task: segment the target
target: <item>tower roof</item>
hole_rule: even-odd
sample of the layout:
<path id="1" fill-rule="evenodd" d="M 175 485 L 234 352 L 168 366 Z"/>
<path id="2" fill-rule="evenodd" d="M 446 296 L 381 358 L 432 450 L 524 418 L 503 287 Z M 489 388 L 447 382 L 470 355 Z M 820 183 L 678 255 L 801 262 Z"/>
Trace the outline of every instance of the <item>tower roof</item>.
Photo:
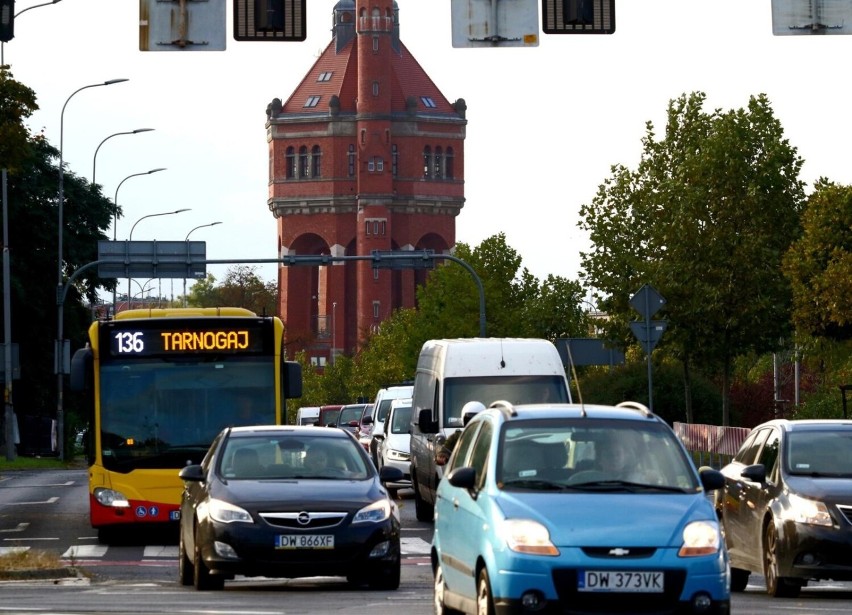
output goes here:
<path id="1" fill-rule="evenodd" d="M 332 40 L 297 87 L 276 114 L 325 115 L 331 113 L 352 114 L 356 112 L 357 87 L 359 76 L 358 58 L 356 45 L 360 37 L 352 37 L 338 50 L 336 38 Z M 390 69 L 391 98 L 392 114 L 413 113 L 420 116 L 463 117 L 464 112 L 449 102 L 401 40 L 394 49 Z M 337 100 L 338 108 L 333 108 L 332 100 Z M 360 77 L 370 79 L 370 74 Z"/>

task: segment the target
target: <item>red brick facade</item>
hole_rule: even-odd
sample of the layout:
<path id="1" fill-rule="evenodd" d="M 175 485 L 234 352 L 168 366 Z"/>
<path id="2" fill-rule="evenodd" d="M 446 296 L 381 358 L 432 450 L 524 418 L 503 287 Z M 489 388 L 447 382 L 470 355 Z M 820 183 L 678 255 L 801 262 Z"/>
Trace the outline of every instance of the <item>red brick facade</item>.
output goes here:
<path id="1" fill-rule="evenodd" d="M 375 250 L 432 250 L 444 254 L 455 246 L 455 219 L 464 204 L 464 145 L 467 107 L 462 99 L 449 103 L 400 40 L 398 3 L 390 0 L 340 0 L 334 8 L 333 39 L 286 103 L 277 98 L 267 107 L 267 136 L 269 147 L 269 208 L 277 220 L 279 256 L 297 255 L 368 256 Z M 415 305 L 415 286 L 426 274 L 408 270 L 374 270 L 368 261 L 343 261 L 323 267 L 283 266 L 279 269 L 279 298 L 289 355 L 303 349 L 319 363 L 337 354 L 354 352 L 374 329 L 397 308 Z"/>

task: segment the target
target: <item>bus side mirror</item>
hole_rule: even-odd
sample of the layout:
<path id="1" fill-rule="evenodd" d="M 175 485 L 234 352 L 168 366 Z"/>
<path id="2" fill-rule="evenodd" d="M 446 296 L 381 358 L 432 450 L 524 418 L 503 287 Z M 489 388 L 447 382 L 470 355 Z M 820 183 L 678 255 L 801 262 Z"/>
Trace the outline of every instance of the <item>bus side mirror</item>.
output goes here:
<path id="1" fill-rule="evenodd" d="M 284 389 L 284 399 L 293 399 L 302 397 L 302 384 L 303 386 L 301 365 L 297 362 L 293 361 L 284 361 L 282 367 L 284 374 L 283 383 Z"/>
<path id="2" fill-rule="evenodd" d="M 70 389 L 74 391 L 87 391 L 92 389 L 94 380 L 93 353 L 91 347 L 86 347 L 78 350 L 74 353 L 71 363 L 70 384 Z"/>

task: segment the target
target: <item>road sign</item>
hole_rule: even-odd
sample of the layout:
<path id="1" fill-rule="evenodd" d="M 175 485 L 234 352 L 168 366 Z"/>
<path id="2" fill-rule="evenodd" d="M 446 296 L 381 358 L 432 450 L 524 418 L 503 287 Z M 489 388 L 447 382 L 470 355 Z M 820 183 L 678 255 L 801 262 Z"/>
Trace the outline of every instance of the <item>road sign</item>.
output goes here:
<path id="1" fill-rule="evenodd" d="M 805 35 L 852 34 L 852 4 L 847 0 L 772 0 L 772 22 L 773 34 L 785 36 Z"/>
<path id="2" fill-rule="evenodd" d="M 613 34 L 615 30 L 615 0 L 542 0 L 542 29 L 545 34 Z"/>
<path id="3" fill-rule="evenodd" d="M 452 0 L 451 5 L 452 33 L 452 45 L 456 48 L 537 47 L 539 43 L 539 33 L 538 0 Z"/>
<path id="4" fill-rule="evenodd" d="M 307 0 L 233 0 L 233 19 L 234 29 L 233 36 L 236 41 L 254 41 L 279 42 L 304 41 L 306 37 L 307 10 L 306 8 Z"/>
<path id="5" fill-rule="evenodd" d="M 611 366 L 625 364 L 625 356 L 623 351 L 608 346 L 606 340 L 595 338 L 557 338 L 555 344 L 564 366 L 570 366 L 572 361 L 574 366 L 599 365 Z"/>
<path id="6" fill-rule="evenodd" d="M 654 287 L 645 284 L 633 295 L 629 301 L 630 306 L 640 314 L 646 321 L 651 319 L 665 304 L 665 300 Z"/>
<path id="7" fill-rule="evenodd" d="M 207 0 L 203 2 L 196 0 L 139 0 L 139 51 L 223 51 L 226 47 L 226 0 Z"/>
<path id="8" fill-rule="evenodd" d="M 98 242 L 98 270 L 98 276 L 105 278 L 180 278 L 203 279 L 206 275 L 206 241 L 115 241 L 103 240 Z"/>
<path id="9" fill-rule="evenodd" d="M 667 327 L 667 321 L 656 320 L 650 321 L 634 321 L 630 323 L 631 329 L 636 338 L 642 345 L 646 353 L 650 354 L 659 341 Z"/>

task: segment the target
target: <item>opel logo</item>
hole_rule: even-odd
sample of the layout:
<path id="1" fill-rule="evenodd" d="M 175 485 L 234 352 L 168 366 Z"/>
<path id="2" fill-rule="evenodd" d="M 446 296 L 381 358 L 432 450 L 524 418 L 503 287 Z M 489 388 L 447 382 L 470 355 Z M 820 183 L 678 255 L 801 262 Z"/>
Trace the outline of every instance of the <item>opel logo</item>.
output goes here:
<path id="1" fill-rule="evenodd" d="M 305 526 L 311 522 L 311 518 L 309 512 L 300 512 L 297 518 L 297 521 L 300 525 Z"/>
<path id="2" fill-rule="evenodd" d="M 609 551 L 609 554 L 616 557 L 627 556 L 631 552 L 627 549 L 619 548 L 614 548 Z"/>

